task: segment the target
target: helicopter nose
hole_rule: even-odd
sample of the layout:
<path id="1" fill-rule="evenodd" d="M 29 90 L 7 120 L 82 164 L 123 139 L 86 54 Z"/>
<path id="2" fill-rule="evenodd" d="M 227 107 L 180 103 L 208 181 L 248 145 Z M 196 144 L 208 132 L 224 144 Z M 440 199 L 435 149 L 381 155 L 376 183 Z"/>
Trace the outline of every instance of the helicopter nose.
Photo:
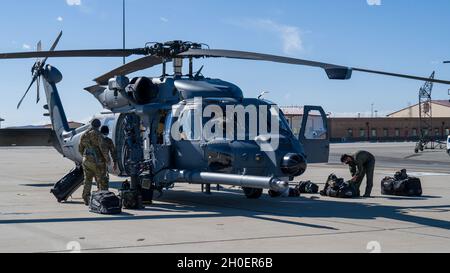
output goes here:
<path id="1" fill-rule="evenodd" d="M 283 157 L 281 165 L 281 169 L 283 173 L 292 177 L 294 177 L 302 175 L 306 171 L 307 167 L 307 163 L 305 158 L 303 155 L 295 153 L 289 153 Z"/>

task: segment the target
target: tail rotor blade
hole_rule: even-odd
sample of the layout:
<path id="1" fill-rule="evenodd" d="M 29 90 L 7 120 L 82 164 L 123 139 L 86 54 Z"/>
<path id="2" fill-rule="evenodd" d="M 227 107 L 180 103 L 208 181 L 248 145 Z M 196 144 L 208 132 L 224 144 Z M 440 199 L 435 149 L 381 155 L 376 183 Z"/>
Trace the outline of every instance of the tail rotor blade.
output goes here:
<path id="1" fill-rule="evenodd" d="M 42 43 L 40 40 L 37 44 L 36 50 L 39 52 L 42 51 Z"/>
<path id="2" fill-rule="evenodd" d="M 40 40 L 37 44 L 36 50 L 38 51 L 36 52 L 41 52 L 42 50 L 42 43 Z M 36 62 L 39 62 L 39 58 L 37 58 Z"/>
<path id="3" fill-rule="evenodd" d="M 40 77 L 38 77 L 37 80 L 37 96 L 36 103 L 37 105 L 40 101 Z"/>
<path id="4" fill-rule="evenodd" d="M 60 32 L 52 46 L 49 51 L 52 52 L 55 50 L 63 34 L 63 33 L 61 30 Z M 44 66 L 49 57 L 46 57 L 43 61 L 41 67 L 45 67 Z"/>
<path id="5" fill-rule="evenodd" d="M 34 76 L 32 81 L 29 86 L 27 90 L 19 102 L 17 106 L 17 109 L 19 109 L 25 98 L 31 89 L 32 86 L 36 80 L 37 80 L 38 76 Z"/>

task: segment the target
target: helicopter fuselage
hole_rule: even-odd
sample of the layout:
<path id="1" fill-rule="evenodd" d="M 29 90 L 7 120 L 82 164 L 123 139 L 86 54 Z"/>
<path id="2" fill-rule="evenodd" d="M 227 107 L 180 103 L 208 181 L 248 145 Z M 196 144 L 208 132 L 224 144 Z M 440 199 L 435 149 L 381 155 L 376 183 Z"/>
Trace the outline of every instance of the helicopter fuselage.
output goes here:
<path id="1" fill-rule="evenodd" d="M 249 189 L 268 189 L 282 191 L 286 190 L 289 182 L 306 171 L 307 159 L 303 146 L 291 130 L 283 114 L 274 103 L 262 99 L 244 98 L 242 90 L 234 84 L 220 80 L 201 77 L 172 77 L 167 76 L 160 78 L 135 78 L 130 81 L 124 77 L 118 77 L 111 79 L 108 86 L 95 86 L 87 89 L 110 112 L 94 116 L 110 129 L 110 137 L 117 147 L 118 169 L 114 170 L 109 166 L 110 172 L 123 177 L 139 177 L 138 181 L 150 181 L 155 188 L 169 188 L 178 182 L 198 184 L 218 184 L 238 186 Z M 89 125 L 67 131 L 64 120 L 60 121 L 63 112 L 55 82 L 48 75 L 59 73 L 54 67 L 47 66 L 48 73 L 44 73 L 44 85 L 49 103 L 48 107 L 60 145 L 58 150 L 66 157 L 80 165 L 83 157 L 78 151 L 79 142 L 83 133 L 90 129 Z"/>

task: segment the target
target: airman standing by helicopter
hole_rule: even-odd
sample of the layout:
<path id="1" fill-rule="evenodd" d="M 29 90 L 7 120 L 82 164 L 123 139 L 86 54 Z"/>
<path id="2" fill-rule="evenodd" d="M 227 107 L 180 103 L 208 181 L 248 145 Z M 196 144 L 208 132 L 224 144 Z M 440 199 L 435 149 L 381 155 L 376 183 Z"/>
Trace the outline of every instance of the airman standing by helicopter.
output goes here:
<path id="1" fill-rule="evenodd" d="M 84 173 L 84 188 L 82 197 L 86 205 L 89 205 L 91 193 L 93 178 L 95 178 L 97 183 L 98 188 L 100 191 L 104 191 L 108 190 L 108 183 L 106 167 L 110 162 L 111 160 L 108 154 L 102 148 L 104 140 L 99 130 L 101 125 L 100 120 L 94 119 L 91 123 L 92 128 L 83 135 L 80 140 L 79 151 L 83 156 L 83 160 L 82 164 Z"/>
<path id="2" fill-rule="evenodd" d="M 108 137 L 110 132 L 109 127 L 104 125 L 101 129 L 101 133 L 103 137 L 102 148 L 103 152 L 107 154 L 109 159 L 112 159 L 113 165 L 113 170 L 116 171 L 118 167 L 118 161 L 117 157 L 116 148 L 112 139 Z"/>
<path id="3" fill-rule="evenodd" d="M 351 181 L 357 191 L 358 195 L 360 195 L 360 188 L 363 181 L 364 177 L 367 177 L 367 184 L 365 192 L 364 197 L 370 197 L 372 192 L 374 175 L 375 167 L 376 160 L 374 155 L 366 151 L 359 151 L 352 155 L 348 155 L 346 154 L 342 155 L 341 160 L 342 163 L 348 165 L 351 173 L 353 177 Z"/>

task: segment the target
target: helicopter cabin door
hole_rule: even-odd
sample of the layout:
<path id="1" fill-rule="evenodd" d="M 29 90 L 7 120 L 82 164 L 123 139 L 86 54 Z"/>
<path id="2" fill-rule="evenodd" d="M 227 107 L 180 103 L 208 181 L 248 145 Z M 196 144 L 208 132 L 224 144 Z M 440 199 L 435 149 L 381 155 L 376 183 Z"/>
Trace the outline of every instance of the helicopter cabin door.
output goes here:
<path id="1" fill-rule="evenodd" d="M 308 163 L 328 163 L 329 159 L 330 149 L 330 138 L 328 130 L 328 123 L 327 116 L 324 111 L 322 107 L 318 106 L 304 106 L 304 112 L 299 135 L 299 141 L 303 144 Z"/>

